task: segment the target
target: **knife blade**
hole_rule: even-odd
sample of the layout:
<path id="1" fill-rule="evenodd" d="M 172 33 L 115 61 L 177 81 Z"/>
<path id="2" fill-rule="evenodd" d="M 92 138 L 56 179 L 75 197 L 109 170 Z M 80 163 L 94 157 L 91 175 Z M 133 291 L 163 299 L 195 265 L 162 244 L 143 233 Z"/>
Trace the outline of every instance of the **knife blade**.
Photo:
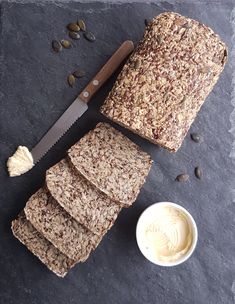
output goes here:
<path id="1" fill-rule="evenodd" d="M 125 41 L 116 51 L 101 69 L 74 101 L 62 115 L 42 138 L 34 148 L 30 151 L 32 155 L 34 164 L 35 164 L 50 150 L 80 117 L 87 111 L 88 107 L 88 103 L 92 97 L 105 82 L 114 72 L 120 65 L 123 61 L 133 50 L 134 46 L 132 41 Z"/>

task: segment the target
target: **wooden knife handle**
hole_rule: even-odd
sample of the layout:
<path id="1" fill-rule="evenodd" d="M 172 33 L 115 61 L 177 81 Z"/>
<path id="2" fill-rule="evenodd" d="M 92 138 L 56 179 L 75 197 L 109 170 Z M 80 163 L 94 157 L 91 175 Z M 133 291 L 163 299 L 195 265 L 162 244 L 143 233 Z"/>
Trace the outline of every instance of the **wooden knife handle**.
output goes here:
<path id="1" fill-rule="evenodd" d="M 80 94 L 79 97 L 81 99 L 85 102 L 87 103 L 98 90 L 120 65 L 127 56 L 133 51 L 134 47 L 133 42 L 131 41 L 125 41 L 117 50 L 111 57 L 107 62 L 96 75 L 89 83 Z"/>

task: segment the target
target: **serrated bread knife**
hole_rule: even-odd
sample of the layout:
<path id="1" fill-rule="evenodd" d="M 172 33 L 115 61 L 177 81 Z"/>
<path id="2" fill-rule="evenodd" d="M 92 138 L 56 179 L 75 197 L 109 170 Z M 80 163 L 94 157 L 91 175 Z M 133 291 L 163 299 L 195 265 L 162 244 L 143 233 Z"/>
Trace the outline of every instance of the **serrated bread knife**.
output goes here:
<path id="1" fill-rule="evenodd" d="M 107 62 L 68 108 L 43 137 L 35 147 L 30 152 L 26 146 L 19 146 L 13 156 L 9 157 L 7 164 L 8 171 L 10 176 L 18 176 L 30 170 L 57 142 L 81 116 L 85 113 L 88 108 L 88 103 L 92 97 L 105 82 L 110 77 L 123 61 L 133 50 L 134 46 L 132 41 L 125 41 L 117 50 Z"/>
<path id="2" fill-rule="evenodd" d="M 78 96 L 74 101 L 63 114 L 49 130 L 42 138 L 38 143 L 31 151 L 32 157 L 35 165 L 50 149 L 68 130 L 76 121 L 79 118 L 85 113 L 88 108 L 88 103 L 92 97 L 99 89 L 109 78 L 120 65 L 124 60 L 133 50 L 134 46 L 132 41 L 125 41 L 116 51 L 101 69 Z"/>

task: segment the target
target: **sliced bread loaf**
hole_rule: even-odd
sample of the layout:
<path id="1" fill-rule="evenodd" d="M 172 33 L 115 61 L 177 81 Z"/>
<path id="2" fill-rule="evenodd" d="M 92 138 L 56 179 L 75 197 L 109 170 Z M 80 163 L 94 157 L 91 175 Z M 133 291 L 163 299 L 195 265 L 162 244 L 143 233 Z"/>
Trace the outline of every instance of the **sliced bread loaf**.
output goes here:
<path id="1" fill-rule="evenodd" d="M 50 195 L 47 189 L 42 188 L 35 193 L 28 201 L 24 210 L 27 218 L 35 228 L 47 238 L 53 245 L 70 258 L 76 261 L 85 261 L 88 257 L 91 251 L 97 247 L 101 239 L 101 237 L 94 234 L 79 223 L 68 214 Z"/>
<path id="2" fill-rule="evenodd" d="M 179 149 L 189 129 L 206 98 L 213 88 L 223 69 L 227 59 L 227 47 L 213 30 L 197 21 L 172 12 L 164 12 L 149 22 L 142 40 L 125 65 L 101 109 L 102 113 L 110 119 L 125 127 L 156 144 L 175 152 Z"/>
<path id="3" fill-rule="evenodd" d="M 12 231 L 15 237 L 23 244 L 36 256 L 52 271 L 57 275 L 63 278 L 71 268 L 75 265 L 75 261 L 69 258 L 61 252 L 40 233 L 38 232 L 26 218 L 24 213 L 22 212 L 17 219 L 12 222 Z"/>
<path id="4" fill-rule="evenodd" d="M 149 155 L 145 152 L 141 151 L 139 147 L 121 133 L 106 123 L 99 123 L 96 128 L 88 133 L 76 144 L 69 150 L 68 155 L 69 159 L 75 167 L 82 175 L 110 198 L 115 201 L 120 203 L 128 207 L 135 201 L 142 185 L 143 185 L 150 169 L 152 161 Z"/>
<path id="5" fill-rule="evenodd" d="M 113 224 L 121 209 L 121 206 L 109 199 L 106 195 L 101 192 L 74 169 L 67 159 L 63 159 L 47 171 L 46 176 L 46 184 L 48 189 L 55 200 L 76 220 L 94 233 L 100 235 L 104 235 Z"/>

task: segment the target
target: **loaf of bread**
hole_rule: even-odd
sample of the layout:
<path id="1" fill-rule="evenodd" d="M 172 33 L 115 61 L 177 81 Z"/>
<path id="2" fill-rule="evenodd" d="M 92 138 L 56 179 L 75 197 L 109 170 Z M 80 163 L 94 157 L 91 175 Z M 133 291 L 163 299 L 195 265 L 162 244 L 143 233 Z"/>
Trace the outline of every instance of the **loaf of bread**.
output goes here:
<path id="1" fill-rule="evenodd" d="M 172 151 L 177 151 L 202 105 L 218 79 L 224 67 L 227 57 L 227 50 L 225 45 L 212 29 L 194 20 L 182 16 L 176 13 L 167 12 L 160 15 L 152 20 L 147 27 L 143 38 L 118 77 L 114 86 L 101 109 L 102 113 L 109 118 L 152 142 Z"/>
<path id="2" fill-rule="evenodd" d="M 106 123 L 99 123 L 96 128 L 88 133 L 76 144 L 68 151 L 68 156 L 71 162 L 81 175 L 82 175 L 110 198 L 120 204 L 128 207 L 135 201 L 140 190 L 149 172 L 152 162 L 150 156 L 146 153 L 140 150 L 140 148 L 121 133 Z"/>
<path id="3" fill-rule="evenodd" d="M 36 256 L 52 271 L 57 275 L 63 278 L 71 268 L 75 265 L 75 261 L 69 258 L 61 252 L 41 234 L 38 232 L 26 218 L 24 213 L 22 212 L 17 219 L 12 222 L 12 231 L 15 237 L 22 243 Z"/>
<path id="4" fill-rule="evenodd" d="M 70 216 L 49 194 L 48 190 L 42 188 L 32 195 L 25 207 L 24 210 L 26 217 L 37 230 L 58 249 L 71 259 L 77 262 L 82 262 L 87 259 L 91 251 L 97 247 L 101 239 L 101 237 L 93 233 L 87 229 Z"/>
<path id="5" fill-rule="evenodd" d="M 50 193 L 57 202 L 76 220 L 94 233 L 99 235 L 103 235 L 111 228 L 121 209 L 121 206 L 110 199 L 75 170 L 69 162 L 65 158 L 47 171 L 46 176 L 46 185 Z"/>

